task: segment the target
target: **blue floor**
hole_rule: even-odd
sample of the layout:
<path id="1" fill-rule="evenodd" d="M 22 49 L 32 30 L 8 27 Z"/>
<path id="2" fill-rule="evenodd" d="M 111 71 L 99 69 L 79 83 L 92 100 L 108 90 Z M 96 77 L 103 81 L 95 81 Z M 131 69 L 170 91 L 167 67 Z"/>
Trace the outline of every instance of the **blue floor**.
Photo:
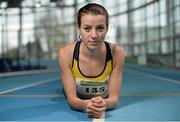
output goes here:
<path id="1" fill-rule="evenodd" d="M 180 72 L 176 71 L 167 70 L 150 68 L 133 64 L 126 64 L 125 67 L 123 77 L 123 81 L 119 103 L 116 108 L 112 110 L 106 111 L 105 117 L 105 121 L 180 121 L 180 115 L 179 117 L 180 109 Z M 92 121 L 92 119 L 87 117 L 85 113 L 77 111 L 72 110 L 69 106 L 63 94 L 61 82 L 58 78 L 59 78 L 59 73 L 57 69 L 53 72 L 19 76 L 5 77 L 0 79 L 0 94 L 4 91 L 13 90 L 6 93 L 0 95 L 0 121 L 62 121 Z M 23 87 L 28 85 L 31 87 Z M 32 87 L 31 84 L 36 84 Z"/>
<path id="2" fill-rule="evenodd" d="M 61 120 L 65 121 L 69 120 L 70 121 L 87 120 L 91 120 L 91 119 L 84 115 L 84 113 L 76 111 L 72 111 L 67 103 L 66 99 L 56 98 L 23 98 L 7 97 L 5 98 L 1 97 L 0 99 L 2 107 L 1 105 L 0 116 L 1 114 L 0 120 L 3 121 L 19 121 L 23 120 L 30 121 L 28 120 L 35 121 L 33 120 L 39 121 L 37 120 L 50 121 Z"/>

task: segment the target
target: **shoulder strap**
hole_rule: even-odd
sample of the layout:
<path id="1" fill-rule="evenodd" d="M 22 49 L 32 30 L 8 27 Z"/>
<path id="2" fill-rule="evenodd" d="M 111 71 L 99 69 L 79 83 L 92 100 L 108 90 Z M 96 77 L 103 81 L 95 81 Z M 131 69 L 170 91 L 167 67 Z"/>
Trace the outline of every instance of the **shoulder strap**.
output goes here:
<path id="1" fill-rule="evenodd" d="M 107 51 L 106 59 L 107 61 L 112 60 L 112 56 L 111 49 L 109 43 L 105 41 L 105 43 Z"/>
<path id="2" fill-rule="evenodd" d="M 79 57 L 79 53 L 80 45 L 81 41 L 77 41 L 75 45 L 73 53 L 73 57 L 72 66 L 73 66 L 74 59 L 76 60 L 80 59 L 77 57 Z"/>

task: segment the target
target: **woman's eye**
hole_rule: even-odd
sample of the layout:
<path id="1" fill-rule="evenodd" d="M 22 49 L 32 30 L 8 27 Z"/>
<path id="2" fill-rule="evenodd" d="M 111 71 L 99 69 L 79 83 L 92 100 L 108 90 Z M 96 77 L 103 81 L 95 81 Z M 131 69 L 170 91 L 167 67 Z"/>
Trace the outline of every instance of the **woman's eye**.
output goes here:
<path id="1" fill-rule="evenodd" d="M 90 28 L 84 28 L 85 31 L 88 32 L 90 31 Z"/>
<path id="2" fill-rule="evenodd" d="M 100 27 L 99 26 L 98 31 L 100 31 L 100 32 L 104 30 L 104 27 Z"/>

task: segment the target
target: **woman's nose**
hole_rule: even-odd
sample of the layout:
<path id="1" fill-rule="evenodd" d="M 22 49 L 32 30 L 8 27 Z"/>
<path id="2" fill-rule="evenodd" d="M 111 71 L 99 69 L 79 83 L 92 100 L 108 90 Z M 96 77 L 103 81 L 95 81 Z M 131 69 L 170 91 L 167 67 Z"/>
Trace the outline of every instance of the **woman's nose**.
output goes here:
<path id="1" fill-rule="evenodd" d="M 91 36 L 92 38 L 96 38 L 98 35 L 97 36 L 97 31 L 96 30 L 92 30 Z"/>

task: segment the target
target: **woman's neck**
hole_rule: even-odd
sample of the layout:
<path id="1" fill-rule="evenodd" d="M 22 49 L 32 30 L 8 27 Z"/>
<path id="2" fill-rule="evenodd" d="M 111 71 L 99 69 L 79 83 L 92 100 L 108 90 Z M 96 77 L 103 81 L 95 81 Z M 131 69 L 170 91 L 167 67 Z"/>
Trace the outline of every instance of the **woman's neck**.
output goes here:
<path id="1" fill-rule="evenodd" d="M 95 57 L 93 58 L 98 57 L 103 54 L 103 52 L 104 48 L 103 50 L 104 46 L 103 43 L 99 48 L 92 50 L 88 48 L 83 44 L 82 45 L 80 49 L 81 53 L 80 51 L 81 54 L 89 57 L 91 58 Z M 82 50 L 82 51 L 81 52 L 81 50 Z"/>

